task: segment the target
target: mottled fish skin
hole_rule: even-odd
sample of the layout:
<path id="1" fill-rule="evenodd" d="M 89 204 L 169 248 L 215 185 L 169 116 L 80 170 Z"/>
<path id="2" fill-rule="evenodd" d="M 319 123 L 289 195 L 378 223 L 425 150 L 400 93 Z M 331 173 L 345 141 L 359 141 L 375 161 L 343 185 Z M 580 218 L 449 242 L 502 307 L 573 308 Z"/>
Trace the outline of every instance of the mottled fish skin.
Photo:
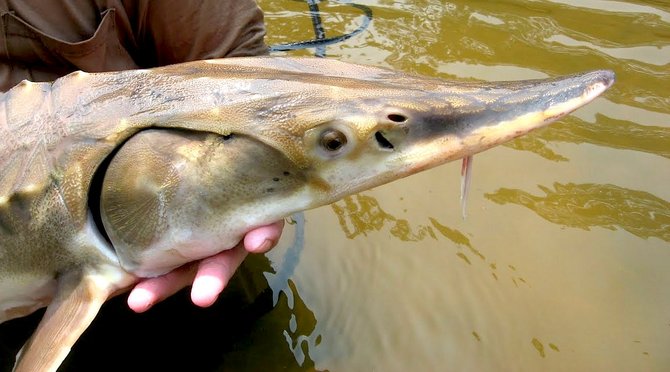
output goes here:
<path id="1" fill-rule="evenodd" d="M 185 235 L 198 212 L 180 199 L 169 196 L 200 192 L 210 207 L 197 239 L 220 238 L 223 246 L 232 246 L 250 228 L 275 220 L 296 211 L 317 207 L 341 198 L 456 159 L 468 157 L 554 121 L 595 98 L 613 83 L 614 77 L 610 71 L 597 71 L 559 78 L 533 81 L 477 83 L 455 82 L 318 58 L 247 57 L 194 62 L 151 69 L 91 74 L 77 71 L 51 83 L 22 82 L 0 98 L 0 322 L 29 313 L 49 304 L 45 319 L 23 354 L 18 370 L 55 370 L 109 294 L 133 284 L 139 276 L 160 274 L 185 262 L 215 253 L 216 246 L 193 252 Z M 115 173 L 126 174 L 134 164 L 134 155 L 153 147 L 152 131 L 175 133 L 182 152 L 176 157 L 165 147 L 146 172 L 134 172 L 137 180 L 162 165 L 187 166 L 178 183 L 157 174 L 141 187 L 154 187 L 152 197 L 166 196 L 173 204 L 157 204 L 138 213 L 132 211 L 138 190 L 122 183 Z M 225 190 L 242 181 L 245 169 L 254 169 L 256 179 L 290 179 L 292 185 L 284 190 L 272 185 L 225 199 Z M 240 151 L 223 144 L 232 137 L 248 151 L 258 151 L 259 163 L 271 158 L 279 163 L 263 168 L 236 156 Z M 193 179 L 198 172 L 214 172 L 214 168 L 196 168 L 202 164 L 194 154 L 207 154 L 224 177 L 203 178 L 201 189 Z M 111 201 L 97 211 L 98 194 L 106 189 Z M 139 233 L 124 226 L 143 215 L 152 216 L 139 224 Z M 65 344 L 53 339 L 54 329 L 70 336 Z M 172 245 L 183 244 L 187 248 L 165 259 Z M 114 246 L 101 235 L 101 217 Z M 105 176 L 102 187 L 95 182 L 99 173 Z M 221 194 L 211 193 L 204 186 L 217 187 Z M 82 321 L 73 321 L 67 314 L 79 314 Z M 210 230 L 225 226 L 217 235 Z"/>

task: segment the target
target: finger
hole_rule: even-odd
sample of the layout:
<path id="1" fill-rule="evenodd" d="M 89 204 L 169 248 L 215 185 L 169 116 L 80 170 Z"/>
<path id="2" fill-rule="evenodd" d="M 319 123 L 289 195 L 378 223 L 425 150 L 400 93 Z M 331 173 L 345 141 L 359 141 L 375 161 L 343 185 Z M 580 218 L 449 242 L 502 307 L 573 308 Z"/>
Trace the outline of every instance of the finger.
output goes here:
<path id="1" fill-rule="evenodd" d="M 275 246 L 279 240 L 284 226 L 284 219 L 269 225 L 259 227 L 247 233 L 244 238 L 244 246 L 247 251 L 251 253 L 265 253 Z"/>
<path id="2" fill-rule="evenodd" d="M 229 250 L 224 251 L 214 256 L 202 260 L 199 264 L 197 272 L 191 292 L 191 299 L 194 304 L 201 307 L 207 307 L 213 304 L 230 279 L 247 255 L 241 244 Z"/>
<path id="3" fill-rule="evenodd" d="M 127 302 L 129 307 L 135 312 L 140 313 L 147 311 L 155 304 L 169 297 L 181 289 L 189 285 L 192 281 L 195 275 L 196 266 L 193 264 L 187 264 L 161 276 L 150 278 L 146 278 L 137 284 L 130 293 Z"/>

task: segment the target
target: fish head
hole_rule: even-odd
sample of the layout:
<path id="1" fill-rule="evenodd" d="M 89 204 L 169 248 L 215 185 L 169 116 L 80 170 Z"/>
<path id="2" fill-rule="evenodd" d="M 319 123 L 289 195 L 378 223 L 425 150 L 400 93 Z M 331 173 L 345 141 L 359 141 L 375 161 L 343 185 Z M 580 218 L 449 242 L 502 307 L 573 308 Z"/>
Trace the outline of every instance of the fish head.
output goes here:
<path id="1" fill-rule="evenodd" d="M 365 86 L 345 86 L 331 87 L 327 97 L 317 111 L 311 110 L 307 115 L 295 117 L 302 121 L 300 137 L 300 156 L 304 162 L 309 184 L 320 204 L 326 204 L 348 195 L 402 178 L 453 160 L 470 157 L 475 154 L 511 140 L 555 121 L 591 101 L 612 85 L 615 76 L 609 71 L 594 71 L 581 74 L 551 79 L 518 81 L 514 82 L 459 83 L 423 77 L 397 74 Z M 285 153 L 290 154 L 292 149 L 287 148 Z"/>

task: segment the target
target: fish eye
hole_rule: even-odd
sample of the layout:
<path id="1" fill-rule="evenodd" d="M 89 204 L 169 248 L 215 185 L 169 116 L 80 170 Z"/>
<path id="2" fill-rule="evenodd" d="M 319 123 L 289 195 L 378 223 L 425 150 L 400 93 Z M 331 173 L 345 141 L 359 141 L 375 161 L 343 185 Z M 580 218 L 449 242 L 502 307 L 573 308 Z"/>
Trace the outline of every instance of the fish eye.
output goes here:
<path id="1" fill-rule="evenodd" d="M 347 143 L 347 139 L 346 135 L 342 132 L 338 130 L 334 129 L 327 129 L 321 133 L 320 140 L 320 144 L 322 148 L 328 152 L 332 153 L 340 151 Z"/>

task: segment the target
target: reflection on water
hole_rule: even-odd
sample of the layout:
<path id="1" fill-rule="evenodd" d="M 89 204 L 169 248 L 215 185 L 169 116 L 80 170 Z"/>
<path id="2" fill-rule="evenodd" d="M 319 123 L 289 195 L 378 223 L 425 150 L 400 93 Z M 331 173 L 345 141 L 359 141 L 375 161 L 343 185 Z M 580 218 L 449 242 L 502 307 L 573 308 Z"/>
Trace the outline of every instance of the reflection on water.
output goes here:
<path id="1" fill-rule="evenodd" d="M 346 197 L 341 201 L 330 205 L 337 216 L 340 226 L 348 239 L 353 239 L 360 235 L 365 235 L 372 231 L 379 231 L 386 228 L 391 235 L 405 242 L 417 242 L 429 237 L 433 239 L 438 239 L 435 231 L 458 245 L 465 246 L 475 255 L 485 261 L 484 255 L 472 246 L 467 236 L 457 230 L 441 224 L 435 218 L 429 217 L 431 225 L 418 225 L 413 229 L 408 220 L 398 218 L 384 211 L 380 206 L 378 201 L 373 197 L 362 194 Z M 469 257 L 460 251 L 456 254 L 470 265 Z"/>
<path id="2" fill-rule="evenodd" d="M 630 1 L 602 0 L 546 0 L 551 2 L 569 5 L 578 8 L 585 8 L 597 10 L 606 13 L 618 12 L 623 13 L 627 13 L 638 16 L 648 16 L 651 21 L 659 20 L 666 23 L 670 23 L 670 12 L 662 8 L 666 4 L 662 1 L 656 1 L 655 6 L 636 4 L 638 2 Z"/>
<path id="3" fill-rule="evenodd" d="M 319 335 L 313 336 L 316 324 L 316 319 L 314 315 L 304 303 L 298 293 L 293 282 L 289 280 L 288 286 L 292 294 L 292 297 L 281 296 L 279 307 L 284 306 L 291 310 L 291 313 L 288 326 L 283 325 L 285 328 L 283 332 L 290 349 L 293 353 L 299 365 L 313 368 L 314 364 L 309 355 L 309 348 L 317 346 L 320 342 L 321 336 Z M 282 303 L 286 300 L 286 304 Z"/>
<path id="4" fill-rule="evenodd" d="M 378 231 L 388 226 L 390 234 L 396 237 L 402 241 L 418 241 L 422 240 L 426 237 L 436 238 L 435 234 L 429 226 L 419 226 L 413 231 L 407 220 L 397 218 L 382 210 L 375 198 L 361 194 L 345 198 L 341 201 L 331 205 L 347 238 L 352 239 L 360 235 L 365 235 L 371 231 Z"/>
<path id="5" fill-rule="evenodd" d="M 574 116 L 569 117 L 545 129 L 530 137 L 535 140 L 540 139 L 547 141 L 556 141 L 574 143 L 587 143 L 619 149 L 639 151 L 670 158 L 670 128 L 648 125 L 641 125 L 628 121 L 609 118 L 597 113 L 595 123 L 588 123 Z"/>
<path id="6" fill-rule="evenodd" d="M 536 338 L 532 338 L 531 342 L 533 346 L 538 352 L 542 358 L 546 358 L 544 344 L 539 340 Z M 556 352 L 560 352 L 560 349 L 556 345 L 552 343 L 547 343 L 548 347 L 552 350 Z"/>
<path id="7" fill-rule="evenodd" d="M 606 117 L 601 114 L 596 114 L 595 123 L 589 123 L 575 116 L 568 117 L 544 129 L 517 139 L 505 145 L 511 148 L 533 152 L 549 160 L 556 161 L 564 161 L 568 159 L 550 149 L 546 144 L 552 142 L 587 143 L 614 148 L 644 152 L 670 158 L 670 127 L 663 127 L 648 125 L 642 125 L 626 120 L 618 120 Z"/>
<path id="8" fill-rule="evenodd" d="M 517 150 L 528 151 L 532 152 L 546 159 L 558 162 L 561 161 L 567 161 L 568 159 L 562 155 L 558 154 L 548 147 L 547 142 L 542 139 L 539 134 L 531 134 L 516 139 L 508 143 L 503 145 Z"/>
<path id="9" fill-rule="evenodd" d="M 543 196 L 536 196 L 521 190 L 502 188 L 491 194 L 486 194 L 486 198 L 500 204 L 512 203 L 522 205 L 534 211 L 539 215 L 549 221 L 566 226 L 581 228 L 587 230 L 592 227 L 601 227 L 609 229 L 621 228 L 637 236 L 644 238 L 654 237 L 670 242 L 670 203 L 647 192 L 627 189 L 613 185 L 589 184 L 564 184 L 554 183 L 554 191 L 542 185 L 537 186 L 547 195 Z"/>
<path id="10" fill-rule="evenodd" d="M 456 256 L 468 265 L 472 265 L 471 257 L 475 257 L 491 270 L 491 275 L 498 281 L 497 266 L 496 262 L 488 262 L 484 254 L 479 250 L 475 248 L 468 237 L 458 230 L 442 224 L 436 218 L 428 217 L 430 225 L 417 224 L 413 227 L 409 220 L 396 217 L 382 209 L 377 199 L 371 196 L 361 193 L 344 199 L 330 205 L 336 215 L 341 228 L 345 235 L 349 239 L 366 236 L 372 232 L 388 231 L 388 233 L 402 242 L 419 242 L 427 238 L 438 240 L 440 235 L 456 244 Z M 517 269 L 512 265 L 507 265 L 509 277 L 516 287 L 522 284 L 528 285 L 527 281 L 516 273 Z M 467 247 L 467 252 L 461 249 Z"/>

